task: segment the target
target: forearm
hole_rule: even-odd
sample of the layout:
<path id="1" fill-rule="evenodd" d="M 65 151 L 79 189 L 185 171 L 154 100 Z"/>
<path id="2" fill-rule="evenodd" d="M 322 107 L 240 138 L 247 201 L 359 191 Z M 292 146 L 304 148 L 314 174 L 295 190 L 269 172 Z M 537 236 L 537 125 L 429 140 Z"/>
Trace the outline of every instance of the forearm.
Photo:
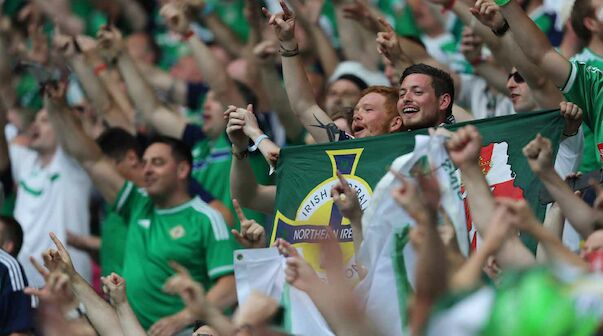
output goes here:
<path id="1" fill-rule="evenodd" d="M 186 105 L 187 101 L 187 84 L 185 81 L 175 78 L 168 73 L 152 65 L 142 64 L 138 64 L 139 67 L 146 80 L 157 90 L 163 93 L 168 100 L 179 105 Z"/>
<path id="2" fill-rule="evenodd" d="M 550 232 L 556 237 L 561 240 L 563 232 L 564 224 L 565 219 L 559 207 L 556 203 L 553 203 L 547 210 L 544 222 L 543 223 L 543 227 Z M 547 260 L 545 252 L 546 252 L 542 244 L 538 244 L 537 249 L 537 254 L 536 254 L 538 262 L 543 262 Z"/>
<path id="3" fill-rule="evenodd" d="M 213 54 L 207 45 L 193 35 L 187 40 L 199 68 L 204 78 L 215 93 L 219 101 L 226 106 L 230 105 L 241 106 L 245 106 L 246 103 L 237 89 L 234 82 L 227 73 L 225 67 Z"/>
<path id="4" fill-rule="evenodd" d="M 121 7 L 123 13 L 123 17 L 127 19 L 130 26 L 134 31 L 143 31 L 146 27 L 148 22 L 148 18 L 146 13 L 144 9 L 138 1 L 119 0 L 117 1 Z"/>
<path id="5" fill-rule="evenodd" d="M 508 72 L 502 71 L 504 70 L 492 63 L 492 62 L 484 61 L 478 64 L 474 65 L 474 69 L 476 74 L 485 79 L 490 86 L 494 88 L 501 93 L 507 95 L 509 94 L 508 89 L 506 86 L 507 82 Z"/>
<path id="6" fill-rule="evenodd" d="M 339 63 L 339 58 L 336 51 L 333 46 L 331 42 L 321 27 L 317 24 L 313 25 L 310 25 L 308 29 L 311 35 L 314 45 L 317 57 L 323 69 L 326 78 L 329 78 L 336 68 Z"/>
<path id="7" fill-rule="evenodd" d="M 371 64 L 371 58 L 366 56 L 363 44 L 364 40 L 360 38 L 363 28 L 358 25 L 357 23 L 352 20 L 345 18 L 343 10 L 340 5 L 337 5 L 336 10 L 336 17 L 338 33 L 342 50 L 346 60 L 357 61 L 364 65 L 367 69 L 371 70 L 375 69 L 375 64 Z"/>
<path id="8" fill-rule="evenodd" d="M 584 271 L 588 271 L 588 264 L 583 261 L 580 257 L 565 247 L 559 238 L 558 238 L 551 232 L 544 228 L 538 223 L 534 223 L 530 228 L 529 233 L 542 244 L 550 260 L 557 261 L 582 268 Z"/>
<path id="9" fill-rule="evenodd" d="M 122 303 L 115 305 L 115 310 L 122 330 L 124 330 L 127 336 L 144 336 L 147 334 L 138 321 L 126 298 L 126 300 Z"/>
<path id="10" fill-rule="evenodd" d="M 417 219 L 417 225 L 423 227 L 425 235 L 417 256 L 416 281 L 416 299 L 432 304 L 437 300 L 439 296 L 446 292 L 448 288 L 448 267 L 445 256 L 446 254 L 444 245 L 437 228 L 437 220 L 434 214 L 423 212 L 421 216 L 423 219 Z"/>
<path id="11" fill-rule="evenodd" d="M 501 46 L 501 42 L 500 38 L 493 33 L 490 27 L 486 26 L 477 20 L 470 11 L 470 7 L 463 1 L 455 1 L 454 5 L 452 10 L 457 16 L 465 25 L 470 27 L 476 35 L 480 37 L 490 50 L 499 49 Z M 504 59 L 500 59 L 499 61 L 504 63 L 505 66 L 509 66 L 510 70 L 509 62 Z"/>
<path id="12" fill-rule="evenodd" d="M 96 110 L 102 113 L 111 107 L 111 98 L 99 79 L 95 74 L 92 68 L 88 64 L 83 54 L 77 54 L 69 58 L 68 62 L 74 71 L 86 94 L 91 101 Z"/>
<path id="13" fill-rule="evenodd" d="M 134 103 L 135 107 L 144 114 L 146 118 L 152 117 L 153 113 L 160 105 L 153 89 L 140 73 L 135 63 L 125 50 L 117 57 L 117 66 L 125 82 L 128 94 Z"/>
<path id="14" fill-rule="evenodd" d="M 593 210 L 590 206 L 580 199 L 551 167 L 538 176 L 546 188 L 551 195 L 557 202 L 562 212 L 577 232 L 584 238 L 588 237 L 594 228 L 592 223 L 603 218 L 598 212 Z"/>
<path id="15" fill-rule="evenodd" d="M 85 306 L 89 320 L 96 330 L 101 335 L 124 335 L 119 323 L 117 315 L 114 309 L 100 297 L 96 293 L 90 286 L 79 274 L 75 273 L 72 277 L 71 285 L 74 293 L 81 303 Z"/>
<path id="16" fill-rule="evenodd" d="M 279 119 L 285 130 L 286 137 L 290 140 L 297 139 L 303 130 L 303 126 L 295 116 L 290 106 L 286 91 L 281 82 L 277 71 L 274 67 L 272 63 L 268 63 L 260 65 L 260 77 L 265 91 L 270 93 L 267 96 L 271 110 L 277 113 Z"/>
<path id="17" fill-rule="evenodd" d="M 244 49 L 245 45 L 235 34 L 235 33 L 222 22 L 217 15 L 212 13 L 204 18 L 203 22 L 204 21 L 208 29 L 211 30 L 219 44 L 232 56 L 236 58 L 241 57 L 241 53 Z"/>
<path id="18" fill-rule="evenodd" d="M 68 8 L 69 5 L 67 1 L 62 1 L 62 4 L 58 1 L 36 0 L 31 1 L 45 14 L 48 19 L 54 21 L 56 25 L 60 28 L 62 32 L 68 35 L 75 35 L 82 34 L 84 30 L 84 22 L 79 18 L 73 15 Z"/>
<path id="19" fill-rule="evenodd" d="M 233 306 L 237 303 L 235 280 L 234 275 L 227 275 L 218 279 L 216 284 L 209 290 L 206 296 L 207 301 L 213 304 L 216 308 L 224 310 Z"/>
<path id="20" fill-rule="evenodd" d="M 493 196 L 485 178 L 476 162 L 475 164 L 468 165 L 464 168 L 461 168 L 461 179 L 465 187 L 467 195 L 467 199 L 471 213 L 472 220 L 481 236 L 487 235 L 488 227 L 491 218 L 495 208 L 495 205 Z"/>
<path id="21" fill-rule="evenodd" d="M 244 158 L 240 160 L 233 156 L 231 163 L 230 179 L 231 183 L 231 194 L 233 198 L 238 200 L 242 206 L 251 209 L 268 214 L 272 214 L 275 207 L 275 194 L 270 197 L 264 197 L 260 191 L 260 186 L 257 182 L 248 158 Z"/>

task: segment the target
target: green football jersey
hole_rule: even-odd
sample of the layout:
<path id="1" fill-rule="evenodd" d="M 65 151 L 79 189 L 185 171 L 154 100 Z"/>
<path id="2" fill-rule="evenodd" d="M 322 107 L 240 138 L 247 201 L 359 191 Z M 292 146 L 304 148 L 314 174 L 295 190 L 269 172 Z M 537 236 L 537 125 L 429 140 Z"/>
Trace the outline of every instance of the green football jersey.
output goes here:
<path id="1" fill-rule="evenodd" d="M 587 124 L 583 124 L 584 138 L 584 150 L 583 157 L 579 171 L 588 172 L 596 170 L 601 167 L 599 151 L 596 145 L 593 132 Z M 574 56 L 572 59 L 598 68 L 603 70 L 603 57 L 596 54 L 588 48 L 584 48 L 582 52 Z"/>
<path id="2" fill-rule="evenodd" d="M 104 276 L 110 275 L 113 271 L 118 274 L 122 274 L 128 228 L 127 224 L 122 217 L 113 211 L 109 210 L 101 225 L 101 244 L 99 254 L 100 258 L 101 274 Z"/>
<path id="3" fill-rule="evenodd" d="M 128 225 L 127 249 L 124 262 L 123 276 L 127 282 L 126 293 L 131 306 L 142 326 L 147 329 L 161 318 L 174 314 L 183 309 L 184 305 L 179 297 L 166 294 L 162 289 L 167 279 L 175 273 L 168 263 L 173 260 L 184 266 L 195 280 L 202 284 L 205 290 L 209 289 L 218 278 L 233 273 L 233 262 L 234 240 L 220 214 L 197 197 L 181 205 L 168 209 L 157 209 L 151 200 L 142 189 L 137 189 L 133 183 L 127 181 L 120 191 L 113 208 Z"/>
<path id="4" fill-rule="evenodd" d="M 573 60 L 571 62 L 571 70 L 567 80 L 562 89 L 563 94 L 567 100 L 576 104 L 583 109 L 584 117 L 584 124 L 589 127 L 593 134 L 594 143 L 597 149 L 597 158 L 601 161 L 601 153 L 603 153 L 603 122 L 602 118 L 603 104 L 603 74 L 598 67 Z"/>

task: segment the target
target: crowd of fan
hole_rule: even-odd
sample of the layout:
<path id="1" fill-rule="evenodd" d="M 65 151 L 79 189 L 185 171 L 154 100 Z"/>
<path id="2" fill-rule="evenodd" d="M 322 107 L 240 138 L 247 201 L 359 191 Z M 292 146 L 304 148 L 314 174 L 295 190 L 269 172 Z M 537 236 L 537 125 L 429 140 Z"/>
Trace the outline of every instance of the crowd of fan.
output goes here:
<path id="1" fill-rule="evenodd" d="M 274 323 L 282 313 L 276 300 L 256 292 L 238 305 L 232 253 L 239 248 L 268 248 L 266 228 L 275 212 L 277 187 L 273 175 L 281 147 L 342 141 L 429 128 L 432 136 L 445 135 L 448 154 L 460 172 L 471 214 L 482 240 L 478 248 L 465 258 L 438 226 L 440 194 L 434 175 L 418 176 L 416 184 L 396 172 L 400 184 L 391 197 L 417 221 L 410 238 L 418 256 L 415 286 L 405 325 L 408 334 L 520 334 L 589 335 L 603 332 L 603 198 L 599 180 L 579 192 L 571 189 L 564 179 L 581 180 L 580 173 L 600 170 L 603 147 L 603 0 L 408 0 L 386 1 L 356 0 L 149 0 L 4 0 L 0 20 L 0 166 L 3 195 L 0 223 L 0 335 L 268 335 L 284 333 Z M 542 224 L 525 201 L 493 197 L 479 165 L 481 134 L 471 125 L 452 133 L 444 128 L 453 123 L 558 108 L 565 123 L 555 159 L 550 139 L 538 136 L 522 150 L 531 169 L 554 199 Z M 384 335 L 341 274 L 343 269 L 338 243 L 330 236 L 320 244 L 327 278 L 322 280 L 291 244 L 278 238 L 274 245 L 286 260 L 286 281 L 309 296 L 336 335 Z M 441 319 L 442 311 L 455 309 L 449 298 L 463 292 L 508 291 L 511 284 L 503 279 L 519 269 L 526 275 L 512 284 L 519 289 L 510 296 L 539 293 L 492 310 L 484 325 L 469 329 L 473 316 Z M 362 243 L 362 211 L 353 188 L 341 176 L 330 197 L 352 226 L 356 252 Z M 524 322 L 518 307 L 533 299 L 539 315 Z M 537 251 L 531 251 L 519 240 L 518 231 L 530 233 L 539 243 Z"/>

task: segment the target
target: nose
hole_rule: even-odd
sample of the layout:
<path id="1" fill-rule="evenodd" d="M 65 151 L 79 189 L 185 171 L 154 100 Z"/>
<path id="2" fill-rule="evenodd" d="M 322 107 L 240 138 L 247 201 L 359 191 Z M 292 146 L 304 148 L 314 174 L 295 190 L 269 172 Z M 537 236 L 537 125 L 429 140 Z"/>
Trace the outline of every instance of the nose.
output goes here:
<path id="1" fill-rule="evenodd" d="M 402 97 L 402 101 L 405 103 L 413 102 L 412 101 L 412 96 L 410 91 L 409 91 L 405 93 L 404 93 Z"/>

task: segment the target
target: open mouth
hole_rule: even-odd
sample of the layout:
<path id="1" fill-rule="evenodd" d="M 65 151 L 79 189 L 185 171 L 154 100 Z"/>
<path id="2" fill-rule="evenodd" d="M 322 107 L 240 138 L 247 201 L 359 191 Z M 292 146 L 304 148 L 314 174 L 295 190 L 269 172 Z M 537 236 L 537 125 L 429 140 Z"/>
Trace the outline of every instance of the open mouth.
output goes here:
<path id="1" fill-rule="evenodd" d="M 420 109 L 418 107 L 412 106 L 407 106 L 402 109 L 403 117 L 412 117 L 419 113 Z"/>
<path id="2" fill-rule="evenodd" d="M 367 129 L 364 126 L 360 125 L 354 125 L 352 130 L 353 132 L 355 137 L 358 137 L 362 135 L 362 133 Z"/>

